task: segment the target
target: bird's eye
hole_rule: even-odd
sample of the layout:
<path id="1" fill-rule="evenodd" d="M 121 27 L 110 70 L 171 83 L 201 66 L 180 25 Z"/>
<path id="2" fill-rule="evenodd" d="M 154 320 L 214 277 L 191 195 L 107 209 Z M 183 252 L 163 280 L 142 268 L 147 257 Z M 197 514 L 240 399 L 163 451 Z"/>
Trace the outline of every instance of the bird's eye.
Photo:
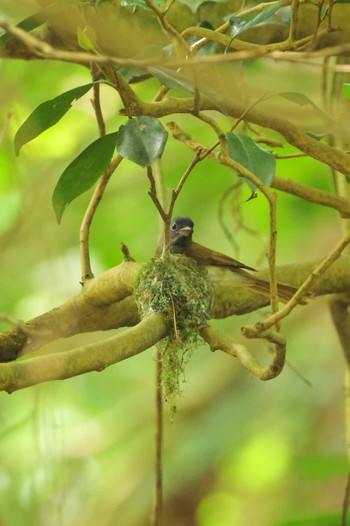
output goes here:
<path id="1" fill-rule="evenodd" d="M 171 226 L 171 230 L 174 231 L 177 229 L 177 224 L 174 222 Z"/>

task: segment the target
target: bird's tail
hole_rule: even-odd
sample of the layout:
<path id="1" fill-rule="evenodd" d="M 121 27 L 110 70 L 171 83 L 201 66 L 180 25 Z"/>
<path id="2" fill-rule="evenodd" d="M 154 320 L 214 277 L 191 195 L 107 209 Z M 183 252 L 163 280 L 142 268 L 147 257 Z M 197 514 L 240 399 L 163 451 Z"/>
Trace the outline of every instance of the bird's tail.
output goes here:
<path id="1" fill-rule="evenodd" d="M 270 282 L 266 280 L 253 276 L 247 273 L 244 276 L 248 286 L 255 291 L 265 296 L 270 296 Z M 277 283 L 277 292 L 279 301 L 286 303 L 290 300 L 297 290 L 298 289 L 288 284 Z M 305 300 L 301 300 L 300 303 L 305 303 Z"/>

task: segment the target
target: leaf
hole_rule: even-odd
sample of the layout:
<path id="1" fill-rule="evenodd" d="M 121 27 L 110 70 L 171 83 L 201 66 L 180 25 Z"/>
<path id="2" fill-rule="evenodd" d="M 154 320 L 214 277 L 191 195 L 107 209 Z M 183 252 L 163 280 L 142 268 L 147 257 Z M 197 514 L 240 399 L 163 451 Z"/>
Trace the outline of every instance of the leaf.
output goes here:
<path id="1" fill-rule="evenodd" d="M 34 29 L 41 26 L 44 22 L 40 20 L 40 16 L 46 11 L 43 10 L 25 19 L 15 26 L 25 31 L 29 32 Z M 7 32 L 0 36 L 0 47 L 3 47 L 10 39 L 14 38 L 14 34 Z"/>
<path id="2" fill-rule="evenodd" d="M 37 107 L 20 127 L 17 132 L 14 139 L 16 156 L 18 155 L 22 146 L 35 138 L 59 121 L 71 107 L 73 101 L 81 97 L 90 90 L 94 83 L 90 83 L 70 90 L 50 100 L 44 102 Z"/>
<path id="3" fill-rule="evenodd" d="M 168 133 L 159 120 L 155 118 L 146 116 L 143 116 L 135 118 L 129 119 L 128 122 L 120 127 L 117 133 L 117 147 L 120 154 L 124 157 L 132 161 L 141 166 L 148 166 L 154 161 L 162 156 L 167 139 Z"/>
<path id="4" fill-rule="evenodd" d="M 88 51 L 91 50 L 95 50 L 97 41 L 96 34 L 94 28 L 90 26 L 85 26 L 83 30 L 81 27 L 78 27 L 77 32 L 77 37 L 79 46 L 83 49 Z"/>
<path id="5" fill-rule="evenodd" d="M 146 69 L 154 76 L 159 79 L 162 84 L 172 89 L 184 89 L 193 93 L 195 92 L 194 82 L 191 78 L 187 77 L 168 68 L 151 66 Z M 217 107 L 223 114 L 227 114 L 227 109 L 224 100 L 218 96 L 216 92 L 211 88 L 204 85 L 201 85 L 199 92 L 211 99 Z"/>
<path id="6" fill-rule="evenodd" d="M 344 92 L 345 94 L 348 99 L 350 99 L 350 84 L 346 83 L 343 84 Z M 350 0 L 349 1 L 350 3 Z"/>
<path id="7" fill-rule="evenodd" d="M 192 12 L 192 13 L 196 13 L 201 5 L 207 2 L 214 3 L 225 3 L 228 1 L 226 0 L 179 0 L 182 4 L 186 5 Z"/>
<path id="8" fill-rule="evenodd" d="M 332 115 L 328 113 L 316 104 L 309 98 L 302 93 L 294 92 L 285 92 L 277 95 L 301 106 L 309 105 L 315 109 L 317 113 L 319 113 L 322 117 L 326 119 L 333 124 L 337 124 L 337 122 Z"/>
<path id="9" fill-rule="evenodd" d="M 130 7 L 135 8 L 140 7 L 147 10 L 151 10 L 144 0 L 121 0 L 120 4 L 122 8 L 123 7 Z M 164 0 L 153 0 L 153 3 L 158 7 L 164 4 Z"/>
<path id="10" fill-rule="evenodd" d="M 268 24 L 277 24 L 289 26 L 290 21 L 291 7 L 285 7 L 288 2 L 285 0 L 280 0 L 280 1 L 270 6 L 268 6 L 260 12 L 244 15 L 234 14 L 224 18 L 228 20 L 231 27 L 231 35 L 233 39 L 240 34 L 249 29 Z M 280 11 L 283 7 L 283 11 Z M 280 13 L 277 14 L 278 10 Z"/>
<path id="11" fill-rule="evenodd" d="M 93 186 L 93 185 L 106 169 L 112 157 L 116 142 L 116 132 L 100 137 L 92 143 L 70 163 L 61 175 L 53 193 L 52 201 L 58 223 L 60 223 L 63 213 L 68 204 L 77 197 Z"/>
<path id="12" fill-rule="evenodd" d="M 257 144 L 251 137 L 238 133 L 228 132 L 226 136 L 228 151 L 230 157 L 249 170 L 257 177 L 268 187 L 269 187 L 276 173 L 276 160 L 273 154 L 257 145 Z M 254 194 L 256 187 L 252 182 L 245 178 L 244 179 Z"/>
<path id="13" fill-rule="evenodd" d="M 291 520 L 282 521 L 274 526 L 339 526 L 341 517 L 340 513 L 335 512 L 331 513 L 322 514 Z"/>

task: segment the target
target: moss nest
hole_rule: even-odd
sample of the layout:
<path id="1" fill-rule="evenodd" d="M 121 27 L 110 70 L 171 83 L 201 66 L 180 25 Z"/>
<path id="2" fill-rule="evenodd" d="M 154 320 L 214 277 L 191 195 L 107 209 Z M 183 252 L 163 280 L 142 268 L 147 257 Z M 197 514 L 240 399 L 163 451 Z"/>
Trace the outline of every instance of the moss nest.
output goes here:
<path id="1" fill-rule="evenodd" d="M 167 255 L 152 260 L 143 266 L 137 277 L 135 288 L 135 295 L 142 319 L 156 312 L 163 314 L 169 322 L 169 335 L 165 338 L 158 345 L 163 365 L 163 386 L 165 399 L 173 405 L 180 392 L 180 385 L 184 377 L 184 368 L 192 351 L 196 346 L 198 338 L 198 330 L 208 321 L 213 301 L 213 288 L 205 268 L 197 264 L 194 260 L 182 255 Z"/>

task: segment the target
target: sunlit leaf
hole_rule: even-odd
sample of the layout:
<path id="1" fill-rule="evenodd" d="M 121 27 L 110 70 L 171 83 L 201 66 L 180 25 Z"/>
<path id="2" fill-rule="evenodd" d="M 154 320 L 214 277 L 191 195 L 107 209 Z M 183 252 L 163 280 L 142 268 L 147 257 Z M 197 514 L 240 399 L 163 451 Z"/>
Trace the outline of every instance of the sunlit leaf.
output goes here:
<path id="1" fill-rule="evenodd" d="M 82 29 L 81 27 L 78 27 L 77 32 L 77 37 L 79 46 L 83 49 L 88 51 L 96 49 L 97 38 L 96 35 L 94 28 L 90 26 L 87 26 Z"/>
<path id="2" fill-rule="evenodd" d="M 348 99 L 350 99 L 350 84 L 346 83 L 344 83 L 343 86 L 345 94 Z M 349 1 L 350 3 L 350 0 Z"/>
<path id="3" fill-rule="evenodd" d="M 272 153 L 262 148 L 251 138 L 243 134 L 238 133 L 228 132 L 226 135 L 227 144 L 229 156 L 234 160 L 249 170 L 267 186 L 270 186 L 273 179 L 276 173 L 276 159 Z M 252 182 L 245 178 L 244 179 L 254 194 L 256 187 Z"/>
<path id="4" fill-rule="evenodd" d="M 120 127 L 117 133 L 117 147 L 120 154 L 124 157 L 132 161 L 141 166 L 148 166 L 154 161 L 162 156 L 167 139 L 168 133 L 159 120 L 155 118 L 146 116 L 143 116 L 135 118 L 129 119 L 128 122 Z"/>
<path id="5" fill-rule="evenodd" d="M 196 13 L 201 5 L 209 1 L 211 3 L 227 3 L 227 0 L 179 0 L 182 4 L 186 5 L 193 13 Z"/>
<path id="6" fill-rule="evenodd" d="M 144 0 L 121 0 L 120 6 L 125 7 L 130 7 L 134 8 L 139 7 L 150 10 L 149 6 L 148 6 Z M 160 6 L 164 4 L 164 0 L 153 0 L 153 2 L 156 6 Z"/>
<path id="7" fill-rule="evenodd" d="M 89 145 L 79 156 L 74 159 L 61 175 L 53 194 L 52 201 L 58 223 L 60 223 L 63 212 L 70 202 L 93 186 L 93 185 L 106 169 L 112 157 L 116 142 L 116 133 L 111 133 L 99 138 Z"/>
<path id="8" fill-rule="evenodd" d="M 249 29 L 268 24 L 277 24 L 289 26 L 290 21 L 291 9 L 290 7 L 285 7 L 288 2 L 285 0 L 280 0 L 280 1 L 270 6 L 265 7 L 262 11 L 245 15 L 234 14 L 224 18 L 228 20 L 231 27 L 231 35 L 233 39 L 240 34 Z"/>
<path id="9" fill-rule="evenodd" d="M 18 155 L 22 146 L 35 138 L 58 122 L 67 112 L 71 108 L 73 101 L 81 97 L 90 90 L 94 83 L 90 83 L 79 87 L 78 87 L 61 94 L 53 99 L 44 102 L 37 107 L 20 127 L 17 132 L 14 139 L 16 156 Z"/>

